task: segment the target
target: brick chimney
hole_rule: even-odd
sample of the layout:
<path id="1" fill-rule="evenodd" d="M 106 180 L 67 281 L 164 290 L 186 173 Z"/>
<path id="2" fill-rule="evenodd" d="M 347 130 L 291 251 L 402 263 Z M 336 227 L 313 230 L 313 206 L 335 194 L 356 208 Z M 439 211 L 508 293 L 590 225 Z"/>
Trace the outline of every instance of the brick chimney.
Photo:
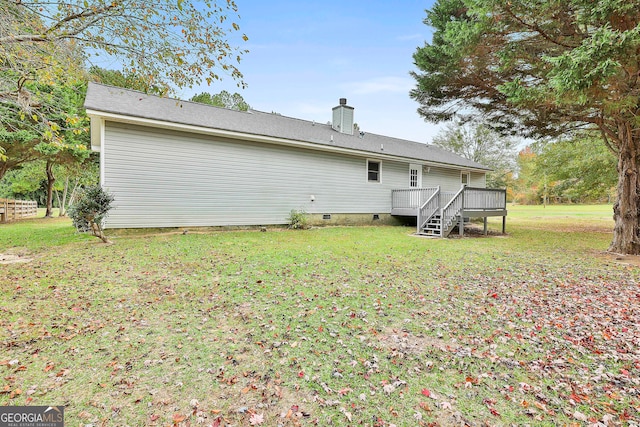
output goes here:
<path id="1" fill-rule="evenodd" d="M 337 131 L 341 133 L 353 135 L 354 115 L 354 108 L 347 105 L 347 101 L 346 98 L 340 98 L 339 105 L 332 109 L 333 113 L 332 128 Z"/>

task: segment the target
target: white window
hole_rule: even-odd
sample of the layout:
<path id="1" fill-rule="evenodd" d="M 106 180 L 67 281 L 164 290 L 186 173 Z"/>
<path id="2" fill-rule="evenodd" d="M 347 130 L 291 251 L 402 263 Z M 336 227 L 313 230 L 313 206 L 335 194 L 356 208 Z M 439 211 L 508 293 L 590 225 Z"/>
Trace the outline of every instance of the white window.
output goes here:
<path id="1" fill-rule="evenodd" d="M 469 185 L 470 183 L 470 173 L 468 172 L 461 172 L 461 184 L 464 185 Z"/>
<path id="2" fill-rule="evenodd" d="M 381 174 L 381 162 L 379 161 L 367 160 L 367 180 L 370 182 L 380 182 Z"/>

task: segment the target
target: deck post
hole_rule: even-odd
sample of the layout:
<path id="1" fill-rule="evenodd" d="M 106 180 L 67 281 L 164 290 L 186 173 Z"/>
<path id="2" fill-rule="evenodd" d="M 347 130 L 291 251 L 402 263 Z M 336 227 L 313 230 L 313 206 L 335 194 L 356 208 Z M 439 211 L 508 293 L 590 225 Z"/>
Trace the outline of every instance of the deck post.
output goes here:
<path id="1" fill-rule="evenodd" d="M 506 216 L 503 216 L 502 219 L 502 234 L 506 234 Z"/>
<path id="2" fill-rule="evenodd" d="M 464 236 L 464 214 L 465 200 L 465 196 L 466 184 L 462 184 L 462 191 L 460 195 L 461 197 L 461 203 L 459 226 L 459 236 L 462 237 Z"/>
<path id="3" fill-rule="evenodd" d="M 486 216 L 482 219 L 484 220 L 483 222 L 484 228 L 483 232 L 484 230 L 484 233 L 485 237 L 488 233 L 487 221 L 487 217 Z"/>

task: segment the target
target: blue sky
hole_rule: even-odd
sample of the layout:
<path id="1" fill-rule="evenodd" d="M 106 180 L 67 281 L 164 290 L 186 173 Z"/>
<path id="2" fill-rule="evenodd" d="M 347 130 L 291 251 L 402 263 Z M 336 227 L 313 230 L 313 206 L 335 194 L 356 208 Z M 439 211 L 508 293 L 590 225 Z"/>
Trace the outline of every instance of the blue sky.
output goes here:
<path id="1" fill-rule="evenodd" d="M 408 92 L 414 87 L 414 80 L 408 73 L 414 69 L 412 54 L 431 37 L 431 31 L 423 22 L 425 11 L 433 5 L 434 0 L 369 1 L 359 0 L 290 1 L 278 0 L 236 0 L 239 10 L 241 32 L 249 36 L 249 41 L 240 45 L 248 50 L 239 67 L 248 86 L 241 90 L 229 76 L 209 86 L 205 85 L 182 93 L 180 97 L 187 98 L 201 91 L 216 93 L 224 90 L 239 92 L 254 109 L 325 123 L 331 119 L 331 108 L 337 105 L 339 98 L 346 97 L 349 105 L 355 108 L 355 120 L 363 131 L 429 143 L 439 130 L 439 126 L 423 122 L 416 112 L 418 104 L 409 98 Z"/>

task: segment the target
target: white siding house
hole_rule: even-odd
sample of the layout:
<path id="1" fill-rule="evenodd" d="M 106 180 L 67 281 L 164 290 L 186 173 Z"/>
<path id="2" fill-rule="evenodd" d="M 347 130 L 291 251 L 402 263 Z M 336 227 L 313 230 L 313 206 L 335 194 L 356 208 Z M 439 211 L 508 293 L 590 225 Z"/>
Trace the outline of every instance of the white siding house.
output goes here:
<path id="1" fill-rule="evenodd" d="M 340 123 L 322 124 L 257 111 L 239 112 L 196 103 L 147 95 L 134 91 L 90 83 L 85 103 L 87 113 L 91 118 L 92 148 L 100 153 L 101 185 L 115 196 L 114 207 L 105 224 L 107 228 L 139 228 L 286 224 L 292 209 L 302 210 L 324 221 L 352 216 L 367 221 L 389 218 L 393 208 L 392 190 L 439 186 L 444 191 L 457 192 L 463 183 L 475 187 L 484 187 L 488 168 L 433 146 L 377 135 L 353 132 L 353 110 L 342 98 L 331 116 Z"/>

